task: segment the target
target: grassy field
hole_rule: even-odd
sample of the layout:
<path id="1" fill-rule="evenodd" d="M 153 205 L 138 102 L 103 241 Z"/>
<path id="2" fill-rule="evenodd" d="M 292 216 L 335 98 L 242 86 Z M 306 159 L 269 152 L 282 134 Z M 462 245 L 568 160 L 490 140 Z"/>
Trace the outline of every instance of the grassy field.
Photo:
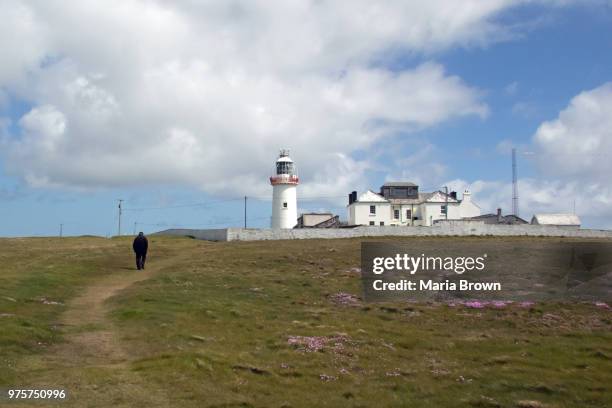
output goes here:
<path id="1" fill-rule="evenodd" d="M 70 398 L 53 406 L 67 407 L 144 406 L 225 407 L 382 406 L 453 407 L 612 407 L 612 311 L 589 304 L 537 304 L 533 306 L 477 309 L 430 303 L 363 303 L 360 299 L 359 239 L 217 243 L 178 238 L 152 237 L 147 271 L 135 271 L 129 239 L 82 238 L 52 239 L 0 239 L 0 388 L 66 388 Z M 442 240 L 498 240 L 502 246 L 514 240 L 541 240 L 545 238 L 418 238 L 439 246 Z"/>

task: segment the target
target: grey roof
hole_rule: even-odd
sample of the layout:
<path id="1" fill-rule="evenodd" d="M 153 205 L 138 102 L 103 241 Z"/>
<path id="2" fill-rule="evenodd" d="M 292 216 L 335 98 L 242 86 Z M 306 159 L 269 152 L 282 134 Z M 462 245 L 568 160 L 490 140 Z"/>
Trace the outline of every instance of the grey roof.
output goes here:
<path id="1" fill-rule="evenodd" d="M 472 217 L 468 217 L 470 218 L 468 219 L 475 220 L 490 218 L 496 218 L 499 216 L 496 214 L 490 213 L 488 214 L 484 214 Z"/>
<path id="2" fill-rule="evenodd" d="M 440 191 L 424 193 L 419 193 L 417 198 L 410 199 L 404 198 L 392 198 L 386 199 L 393 204 L 420 204 L 425 202 L 431 198 L 434 194 L 439 193 L 444 197 L 445 193 Z M 449 204 L 453 204 L 461 201 L 459 200 L 452 198 L 449 193 L 448 197 L 449 199 Z"/>
<path id="3" fill-rule="evenodd" d="M 419 198 L 415 199 L 409 199 L 403 198 L 399 199 L 395 198 L 388 198 L 390 199 L 386 199 L 392 204 L 420 204 L 424 201 L 423 200 Z"/>
<path id="4" fill-rule="evenodd" d="M 512 214 L 504 216 L 504 219 L 512 220 L 516 222 L 517 223 L 521 223 L 528 224 L 529 222 L 522 218 Z"/>
<path id="5" fill-rule="evenodd" d="M 393 204 L 420 204 L 427 200 L 430 196 L 431 198 L 432 193 L 419 193 L 417 198 L 390 198 L 387 200 Z"/>
<path id="6" fill-rule="evenodd" d="M 412 187 L 417 186 L 417 185 L 411 182 L 385 182 L 382 187 Z"/>
<path id="7" fill-rule="evenodd" d="M 501 216 L 501 221 L 498 221 L 498 215 L 493 213 L 488 213 L 490 214 L 485 214 L 477 216 L 466 218 L 467 220 L 484 221 L 489 224 L 493 223 L 494 224 L 529 224 L 526 220 L 512 214 L 505 215 Z"/>

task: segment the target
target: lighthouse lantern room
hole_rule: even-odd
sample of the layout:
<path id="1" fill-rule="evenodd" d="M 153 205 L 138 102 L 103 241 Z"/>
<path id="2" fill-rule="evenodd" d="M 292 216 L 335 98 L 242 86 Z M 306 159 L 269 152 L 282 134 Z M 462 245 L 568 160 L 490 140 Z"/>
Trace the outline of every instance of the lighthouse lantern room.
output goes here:
<path id="1" fill-rule="evenodd" d="M 289 156 L 289 149 L 282 149 L 276 164 L 275 174 L 269 178 L 273 188 L 272 213 L 271 227 L 274 229 L 292 229 L 297 223 L 297 201 L 296 190 L 299 180 L 295 164 Z"/>

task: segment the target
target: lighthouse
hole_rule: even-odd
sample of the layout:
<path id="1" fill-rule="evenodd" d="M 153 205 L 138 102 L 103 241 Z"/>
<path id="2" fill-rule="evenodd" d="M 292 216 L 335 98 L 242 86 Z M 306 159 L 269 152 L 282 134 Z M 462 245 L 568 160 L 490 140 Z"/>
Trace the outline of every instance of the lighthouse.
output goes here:
<path id="1" fill-rule="evenodd" d="M 289 156 L 289 149 L 281 149 L 275 168 L 275 174 L 270 177 L 270 181 L 273 188 L 272 213 L 271 228 L 276 229 L 292 229 L 297 223 L 297 204 L 296 189 L 299 182 L 295 165 L 293 161 Z"/>

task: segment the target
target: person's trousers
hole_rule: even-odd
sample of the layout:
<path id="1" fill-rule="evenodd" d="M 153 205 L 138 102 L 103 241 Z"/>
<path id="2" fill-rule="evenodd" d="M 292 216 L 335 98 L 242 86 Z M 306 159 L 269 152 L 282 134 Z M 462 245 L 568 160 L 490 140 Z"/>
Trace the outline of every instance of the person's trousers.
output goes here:
<path id="1" fill-rule="evenodd" d="M 144 269 L 146 258 L 146 253 L 142 254 L 143 253 L 136 253 L 136 265 L 138 270 L 143 269 Z"/>

